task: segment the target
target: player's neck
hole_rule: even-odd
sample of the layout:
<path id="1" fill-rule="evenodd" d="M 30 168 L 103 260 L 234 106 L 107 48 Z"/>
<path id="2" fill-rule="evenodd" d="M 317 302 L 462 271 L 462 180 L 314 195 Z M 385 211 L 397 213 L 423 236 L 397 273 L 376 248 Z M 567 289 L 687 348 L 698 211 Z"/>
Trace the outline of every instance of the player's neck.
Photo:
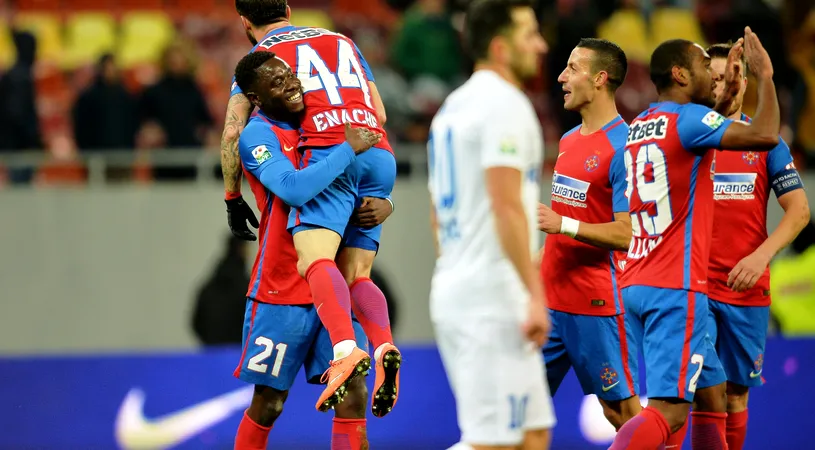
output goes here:
<path id="1" fill-rule="evenodd" d="M 522 88 L 522 83 L 516 76 L 509 67 L 500 65 L 485 61 L 477 62 L 474 67 L 474 71 L 476 72 L 480 70 L 488 70 L 494 72 L 509 83 L 514 85 L 520 89 Z"/>
<path id="2" fill-rule="evenodd" d="M 291 25 L 288 20 L 282 20 L 284 21 L 277 22 L 261 27 L 254 28 L 255 40 L 259 41 L 267 35 L 273 31 L 281 28 L 286 27 Z"/>
<path id="3" fill-rule="evenodd" d="M 582 122 L 580 133 L 584 135 L 588 135 L 596 132 L 604 126 L 616 118 L 619 114 L 613 97 L 600 94 L 597 98 L 583 106 L 580 111 Z"/>
<path id="4" fill-rule="evenodd" d="M 742 116 L 742 110 L 740 107 L 739 109 L 728 117 L 729 119 L 736 120 L 741 120 Z"/>
<path id="5" fill-rule="evenodd" d="M 679 104 L 683 104 L 692 103 L 692 99 L 691 96 L 681 90 L 675 86 L 675 87 L 664 92 L 658 95 L 658 102 L 673 102 Z"/>

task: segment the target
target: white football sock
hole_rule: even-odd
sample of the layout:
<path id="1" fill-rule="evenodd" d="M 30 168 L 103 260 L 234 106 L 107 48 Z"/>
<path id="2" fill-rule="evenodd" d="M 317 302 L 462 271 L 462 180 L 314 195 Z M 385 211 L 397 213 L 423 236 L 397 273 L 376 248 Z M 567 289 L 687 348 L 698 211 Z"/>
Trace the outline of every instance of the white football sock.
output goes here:
<path id="1" fill-rule="evenodd" d="M 345 357 L 350 355 L 357 346 L 355 340 L 345 340 L 338 343 L 333 346 L 334 361 L 337 361 Z"/>

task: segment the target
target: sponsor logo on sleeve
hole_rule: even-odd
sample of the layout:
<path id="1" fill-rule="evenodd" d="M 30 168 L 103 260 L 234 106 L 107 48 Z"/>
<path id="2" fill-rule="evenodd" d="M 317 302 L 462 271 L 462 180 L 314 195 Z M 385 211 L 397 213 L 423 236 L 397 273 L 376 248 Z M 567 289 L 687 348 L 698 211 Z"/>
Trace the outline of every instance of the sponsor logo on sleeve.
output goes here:
<path id="1" fill-rule="evenodd" d="M 702 119 L 702 123 L 714 130 L 718 129 L 724 123 L 725 119 L 722 115 L 714 111 L 711 111 L 705 115 Z"/>
<path id="2" fill-rule="evenodd" d="M 265 145 L 261 145 L 256 147 L 252 151 L 252 155 L 256 160 L 258 164 L 262 163 L 272 158 L 271 154 Z"/>

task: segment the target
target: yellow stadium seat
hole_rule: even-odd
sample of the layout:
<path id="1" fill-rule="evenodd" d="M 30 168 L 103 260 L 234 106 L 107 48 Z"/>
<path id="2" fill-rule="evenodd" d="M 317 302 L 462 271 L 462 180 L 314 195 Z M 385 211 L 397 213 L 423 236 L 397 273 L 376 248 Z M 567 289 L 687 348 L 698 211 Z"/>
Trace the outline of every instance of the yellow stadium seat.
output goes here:
<path id="1" fill-rule="evenodd" d="M 114 49 L 116 41 L 116 24 L 112 16 L 106 13 L 89 12 L 87 13 L 78 13 L 69 17 L 66 21 L 65 52 L 64 50 L 63 64 L 65 68 L 72 69 L 84 64 L 96 62 L 101 55 Z"/>
<path id="2" fill-rule="evenodd" d="M 159 61 L 164 50 L 172 41 L 175 35 L 175 29 L 169 17 L 162 12 L 139 11 L 126 14 L 122 19 L 121 28 L 122 35 L 120 45 L 118 49 L 118 63 L 124 68 L 128 68 L 145 63 L 155 63 Z"/>
<path id="3" fill-rule="evenodd" d="M 63 57 L 63 39 L 61 33 L 61 23 L 59 19 L 56 15 L 41 13 L 21 13 L 16 16 L 15 21 L 16 25 L 21 29 L 31 32 L 37 38 L 37 57 L 38 61 L 60 65 Z"/>
<path id="4" fill-rule="evenodd" d="M 331 29 L 333 28 L 333 23 L 329 16 L 323 11 L 311 9 L 300 9 L 294 10 L 293 8 L 290 20 L 291 23 L 297 26 Z"/>
<path id="5" fill-rule="evenodd" d="M 8 27 L 6 22 L 0 20 L 0 70 L 4 70 L 13 65 L 16 59 L 16 49 L 12 39 L 10 28 Z"/>
<path id="6" fill-rule="evenodd" d="M 694 15 L 693 11 L 679 8 L 658 8 L 653 14 L 651 20 L 651 24 L 653 43 L 654 47 L 665 41 L 673 39 L 686 39 L 706 47 L 705 40 L 698 21 Z"/>
<path id="7" fill-rule="evenodd" d="M 646 23 L 639 11 L 634 9 L 621 9 L 616 12 L 598 27 L 598 37 L 604 39 L 614 42 L 620 46 L 625 52 L 628 59 L 635 61 L 647 63 L 650 59 L 651 46 Z"/>

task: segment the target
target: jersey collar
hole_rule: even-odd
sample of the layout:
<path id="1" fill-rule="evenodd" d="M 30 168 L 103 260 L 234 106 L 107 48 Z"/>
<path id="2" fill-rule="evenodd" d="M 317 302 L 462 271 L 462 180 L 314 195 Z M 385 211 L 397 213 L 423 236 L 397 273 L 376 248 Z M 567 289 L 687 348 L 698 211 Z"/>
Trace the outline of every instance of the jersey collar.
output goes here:
<path id="1" fill-rule="evenodd" d="M 295 130 L 297 129 L 288 122 L 280 121 L 273 119 L 262 112 L 263 111 L 258 110 L 258 116 L 263 120 L 276 127 L 286 130 Z"/>
<path id="2" fill-rule="evenodd" d="M 253 47 L 252 51 L 255 51 L 259 46 L 259 45 L 271 36 L 282 33 L 287 32 L 293 31 L 298 28 L 294 25 L 290 25 L 284 27 L 275 29 L 266 34 L 263 38 L 259 40 L 257 44 Z"/>
<path id="3" fill-rule="evenodd" d="M 608 123 L 601 128 L 601 130 L 605 132 L 623 123 L 623 119 L 619 114 L 618 116 Z"/>

